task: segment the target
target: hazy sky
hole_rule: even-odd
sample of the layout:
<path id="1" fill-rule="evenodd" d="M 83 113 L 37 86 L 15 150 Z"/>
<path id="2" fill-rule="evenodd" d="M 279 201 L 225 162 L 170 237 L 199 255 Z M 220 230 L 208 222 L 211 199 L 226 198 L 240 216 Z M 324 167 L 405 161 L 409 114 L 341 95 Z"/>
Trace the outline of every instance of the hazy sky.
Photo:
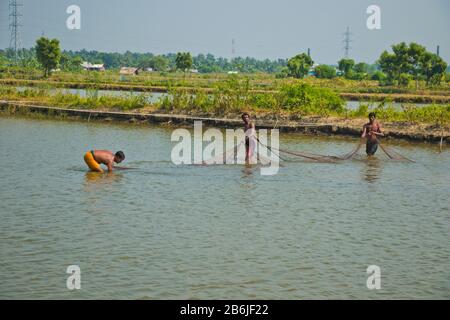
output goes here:
<path id="1" fill-rule="evenodd" d="M 229 58 L 231 54 L 231 40 L 235 39 L 235 56 L 250 56 L 258 58 L 287 58 L 311 48 L 312 58 L 319 63 L 334 63 L 344 55 L 342 40 L 346 27 L 350 27 L 353 42 L 350 56 L 358 61 L 374 62 L 380 53 L 394 43 L 416 41 L 435 53 L 437 44 L 441 46 L 440 54 L 446 61 L 450 63 L 450 0 L 265 0 L 47 0 L 20 0 L 23 5 L 21 34 L 23 46 L 29 48 L 43 32 L 45 36 L 60 38 L 62 48 L 75 50 L 85 48 L 90 50 L 123 52 L 127 50 L 139 52 L 166 53 L 190 50 L 193 54 L 208 53 Z M 0 49 L 9 46 L 8 13 L 8 0 L 0 0 Z M 67 30 L 66 25 L 66 7 L 76 3 L 81 9 L 81 30 Z M 366 10 L 371 3 L 381 7 L 381 30 L 368 30 L 366 26 L 367 15 Z"/>

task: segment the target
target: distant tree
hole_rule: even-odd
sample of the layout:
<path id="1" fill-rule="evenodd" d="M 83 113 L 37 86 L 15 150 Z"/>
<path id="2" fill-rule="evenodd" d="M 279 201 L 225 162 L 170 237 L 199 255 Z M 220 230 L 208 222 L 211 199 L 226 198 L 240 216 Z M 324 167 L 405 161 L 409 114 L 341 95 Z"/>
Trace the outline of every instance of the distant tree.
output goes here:
<path id="1" fill-rule="evenodd" d="M 344 58 L 338 61 L 338 68 L 342 73 L 343 71 L 344 76 L 348 76 L 349 74 L 352 70 L 355 64 L 355 61 L 352 59 L 348 59 Z"/>
<path id="2" fill-rule="evenodd" d="M 369 71 L 369 66 L 367 63 L 361 62 L 356 64 L 347 72 L 345 76 L 347 79 L 358 80 L 363 80 L 368 79 L 370 78 L 368 73 Z"/>
<path id="3" fill-rule="evenodd" d="M 150 67 L 157 71 L 166 71 L 168 68 L 169 64 L 169 60 L 165 57 L 161 55 L 159 55 L 151 58 L 150 63 Z"/>
<path id="4" fill-rule="evenodd" d="M 353 70 L 357 73 L 367 74 L 369 71 L 369 65 L 367 63 L 361 62 L 354 65 Z"/>
<path id="5" fill-rule="evenodd" d="M 5 55 L 1 54 L 0 57 L 0 68 L 6 67 L 7 66 L 9 62 Z"/>
<path id="6" fill-rule="evenodd" d="M 83 61 L 81 57 L 77 56 L 73 57 L 64 52 L 61 56 L 60 63 L 61 69 L 67 71 L 79 71 L 82 69 L 81 65 Z"/>
<path id="7" fill-rule="evenodd" d="M 40 37 L 36 42 L 36 53 L 37 59 L 41 65 L 44 71 L 44 76 L 46 77 L 50 74 L 52 69 L 54 69 L 58 66 L 60 59 L 61 55 L 61 51 L 59 45 L 59 40 L 55 39 L 50 40 L 50 39 L 44 37 Z"/>
<path id="8" fill-rule="evenodd" d="M 176 64 L 176 68 L 180 70 L 186 71 L 192 67 L 193 63 L 192 57 L 190 53 L 188 52 L 178 52 L 176 56 L 175 62 Z"/>
<path id="9" fill-rule="evenodd" d="M 315 73 L 317 78 L 322 78 L 331 79 L 336 77 L 336 70 L 334 67 L 327 65 L 320 65 L 315 68 Z"/>
<path id="10" fill-rule="evenodd" d="M 386 76 L 383 72 L 379 71 L 375 71 L 371 76 L 371 79 L 374 80 L 379 81 L 379 82 L 384 84 L 384 80 L 385 81 L 387 77 Z"/>
<path id="11" fill-rule="evenodd" d="M 448 72 L 445 74 L 445 77 L 444 81 L 450 83 L 450 72 Z"/>
<path id="12" fill-rule="evenodd" d="M 428 51 L 422 46 L 416 43 L 411 43 L 408 45 L 403 42 L 392 46 L 393 53 L 383 52 L 378 60 L 378 62 L 382 70 L 386 75 L 390 83 L 396 83 L 399 85 L 407 85 L 413 78 L 416 82 L 416 89 L 419 84 L 419 80 L 424 79 L 427 85 L 440 83 L 444 77 L 447 66 L 446 62 L 436 55 Z"/>
<path id="13" fill-rule="evenodd" d="M 275 77 L 278 78 L 287 78 L 289 75 L 289 69 L 287 67 L 283 67 L 279 70 L 280 71 L 276 73 Z"/>
<path id="14" fill-rule="evenodd" d="M 423 75 L 423 70 L 421 62 L 425 53 L 426 53 L 426 48 L 416 43 L 410 43 L 408 50 L 408 57 L 407 55 L 410 72 L 416 82 L 416 88 L 418 88 L 418 84 L 419 80 Z"/>
<path id="15" fill-rule="evenodd" d="M 397 80 L 400 74 L 400 66 L 396 64 L 396 58 L 394 54 L 391 54 L 386 51 L 384 51 L 378 60 L 378 62 L 382 71 L 383 71 L 387 78 L 387 83 L 392 84 L 394 83 L 394 80 Z"/>
<path id="16" fill-rule="evenodd" d="M 168 62 L 168 68 L 172 69 L 176 69 L 176 54 L 171 53 L 162 55 L 157 59 L 152 53 L 135 53 L 131 52 L 119 53 L 99 52 L 94 50 L 90 51 L 84 49 L 77 51 L 63 51 L 63 53 L 72 57 L 79 56 L 85 61 L 92 63 L 104 63 L 106 68 L 111 69 L 117 69 L 123 66 L 139 67 L 144 69 L 150 67 L 157 69 L 166 70 L 165 66 L 166 62 L 159 63 L 164 57 Z M 240 72 L 261 72 L 276 73 L 280 71 L 282 67 L 286 67 L 287 59 L 267 60 L 258 60 L 250 57 L 244 58 L 241 57 L 237 59 Z M 200 54 L 192 58 L 194 67 L 202 73 L 221 72 L 225 72 L 236 69 L 230 60 L 220 57 L 215 58 L 213 54 Z M 13 52 L 10 53 L 13 57 Z"/>
<path id="17" fill-rule="evenodd" d="M 307 75 L 309 70 L 313 64 L 314 63 L 310 56 L 304 53 L 295 56 L 288 60 L 287 65 L 287 67 L 289 71 L 289 75 L 296 78 L 302 78 L 306 75 Z"/>
<path id="18" fill-rule="evenodd" d="M 445 80 L 446 76 L 447 63 L 440 57 L 435 54 L 429 52 L 425 52 L 421 58 L 420 64 L 421 66 L 421 70 L 425 79 L 427 85 L 439 85 L 442 80 Z"/>
<path id="19" fill-rule="evenodd" d="M 410 74 L 406 73 L 401 73 L 398 78 L 398 85 L 407 87 L 408 86 L 410 82 L 413 78 Z"/>

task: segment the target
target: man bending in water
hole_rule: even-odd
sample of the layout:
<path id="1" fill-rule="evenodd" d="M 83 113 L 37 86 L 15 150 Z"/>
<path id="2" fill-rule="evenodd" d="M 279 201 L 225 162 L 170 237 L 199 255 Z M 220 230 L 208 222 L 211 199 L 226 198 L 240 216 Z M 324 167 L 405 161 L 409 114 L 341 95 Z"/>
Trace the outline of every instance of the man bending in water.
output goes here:
<path id="1" fill-rule="evenodd" d="M 375 113 L 371 112 L 370 114 L 369 112 L 369 123 L 366 123 L 363 127 L 362 138 L 367 138 L 366 147 L 366 152 L 368 156 L 371 156 L 375 154 L 377 150 L 379 142 L 377 138 L 377 136 L 384 136 L 383 132 L 382 134 L 381 126 L 378 121 L 375 120 L 376 116 Z"/>
<path id="2" fill-rule="evenodd" d="M 123 151 L 119 151 L 114 154 L 108 150 L 90 150 L 84 155 L 84 159 L 89 168 L 93 171 L 99 172 L 103 172 L 103 170 L 99 164 L 103 164 L 107 166 L 109 172 L 113 172 L 113 166 L 114 162 L 121 163 L 125 158 Z"/>
<path id="3" fill-rule="evenodd" d="M 256 145 L 255 140 L 255 127 L 254 123 L 250 121 L 250 117 L 248 113 L 244 112 L 241 117 L 244 123 L 245 139 L 245 149 L 246 147 L 245 160 L 249 161 L 253 155 L 254 150 Z"/>

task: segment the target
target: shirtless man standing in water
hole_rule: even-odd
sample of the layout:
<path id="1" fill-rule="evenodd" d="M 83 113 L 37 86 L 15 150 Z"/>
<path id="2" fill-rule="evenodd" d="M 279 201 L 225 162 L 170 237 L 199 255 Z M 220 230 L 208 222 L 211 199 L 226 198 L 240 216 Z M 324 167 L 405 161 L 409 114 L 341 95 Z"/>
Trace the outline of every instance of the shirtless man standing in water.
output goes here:
<path id="1" fill-rule="evenodd" d="M 108 150 L 90 150 L 84 155 L 84 159 L 89 168 L 93 171 L 99 172 L 103 172 L 103 170 L 100 166 L 101 163 L 107 166 L 109 172 L 113 171 L 114 165 L 113 167 L 114 162 L 118 163 L 122 162 L 125 158 L 124 152 L 120 151 L 114 153 Z"/>
<path id="2" fill-rule="evenodd" d="M 254 123 L 250 121 L 250 117 L 248 113 L 244 112 L 241 117 L 244 123 L 245 139 L 245 149 L 246 147 L 245 160 L 248 161 L 252 157 L 255 147 L 255 127 Z"/>
<path id="3" fill-rule="evenodd" d="M 375 120 L 376 116 L 375 113 L 371 112 L 373 113 L 369 113 L 369 123 L 366 123 L 363 127 L 362 138 L 363 138 L 367 137 L 366 148 L 366 152 L 368 156 L 371 156 L 375 154 L 377 150 L 379 142 L 377 138 L 377 136 L 384 136 L 383 132 L 382 134 L 381 126 L 378 121 Z"/>

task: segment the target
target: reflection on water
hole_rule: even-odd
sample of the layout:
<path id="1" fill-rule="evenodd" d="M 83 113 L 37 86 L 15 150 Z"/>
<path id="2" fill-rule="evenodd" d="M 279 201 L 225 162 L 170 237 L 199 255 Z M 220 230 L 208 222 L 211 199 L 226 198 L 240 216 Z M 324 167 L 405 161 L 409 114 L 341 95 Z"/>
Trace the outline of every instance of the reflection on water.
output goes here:
<path id="1" fill-rule="evenodd" d="M 187 299 L 333 299 L 356 298 L 367 299 L 450 298 L 450 239 L 448 235 L 449 208 L 450 152 L 436 153 L 436 149 L 417 144 L 385 142 L 417 163 L 393 161 L 381 152 L 369 160 L 362 150 L 356 159 L 331 163 L 315 163 L 311 161 L 285 161 L 275 176 L 261 176 L 261 165 L 174 166 L 170 161 L 172 131 L 153 126 L 131 127 L 124 125 L 0 118 L 0 265 L 0 298 L 75 299 Z M 352 149 L 356 139 L 282 134 L 279 148 L 317 154 L 338 155 Z M 113 150 L 123 149 L 128 157 L 122 166 L 136 169 L 101 173 L 89 172 L 81 155 L 93 146 Z M 66 289 L 65 269 L 72 264 L 80 265 L 82 289 L 75 292 Z M 373 263 L 381 267 L 382 290 L 368 290 L 366 268 Z"/>
<path id="2" fill-rule="evenodd" d="M 93 187 L 97 188 L 102 186 L 103 185 L 110 185 L 111 183 L 118 182 L 124 177 L 121 173 L 113 172 L 105 172 L 103 173 L 99 172 L 87 171 L 85 174 L 85 185 L 90 188 Z"/>
<path id="3" fill-rule="evenodd" d="M 252 176 L 253 176 L 255 170 L 259 170 L 256 165 L 251 164 L 247 163 L 244 163 L 242 167 L 242 178 L 249 178 Z"/>
<path id="4" fill-rule="evenodd" d="M 364 166 L 362 172 L 365 181 L 372 183 L 379 179 L 381 171 L 382 165 L 382 161 L 378 158 L 375 156 L 369 156 L 366 161 L 363 162 Z"/>

